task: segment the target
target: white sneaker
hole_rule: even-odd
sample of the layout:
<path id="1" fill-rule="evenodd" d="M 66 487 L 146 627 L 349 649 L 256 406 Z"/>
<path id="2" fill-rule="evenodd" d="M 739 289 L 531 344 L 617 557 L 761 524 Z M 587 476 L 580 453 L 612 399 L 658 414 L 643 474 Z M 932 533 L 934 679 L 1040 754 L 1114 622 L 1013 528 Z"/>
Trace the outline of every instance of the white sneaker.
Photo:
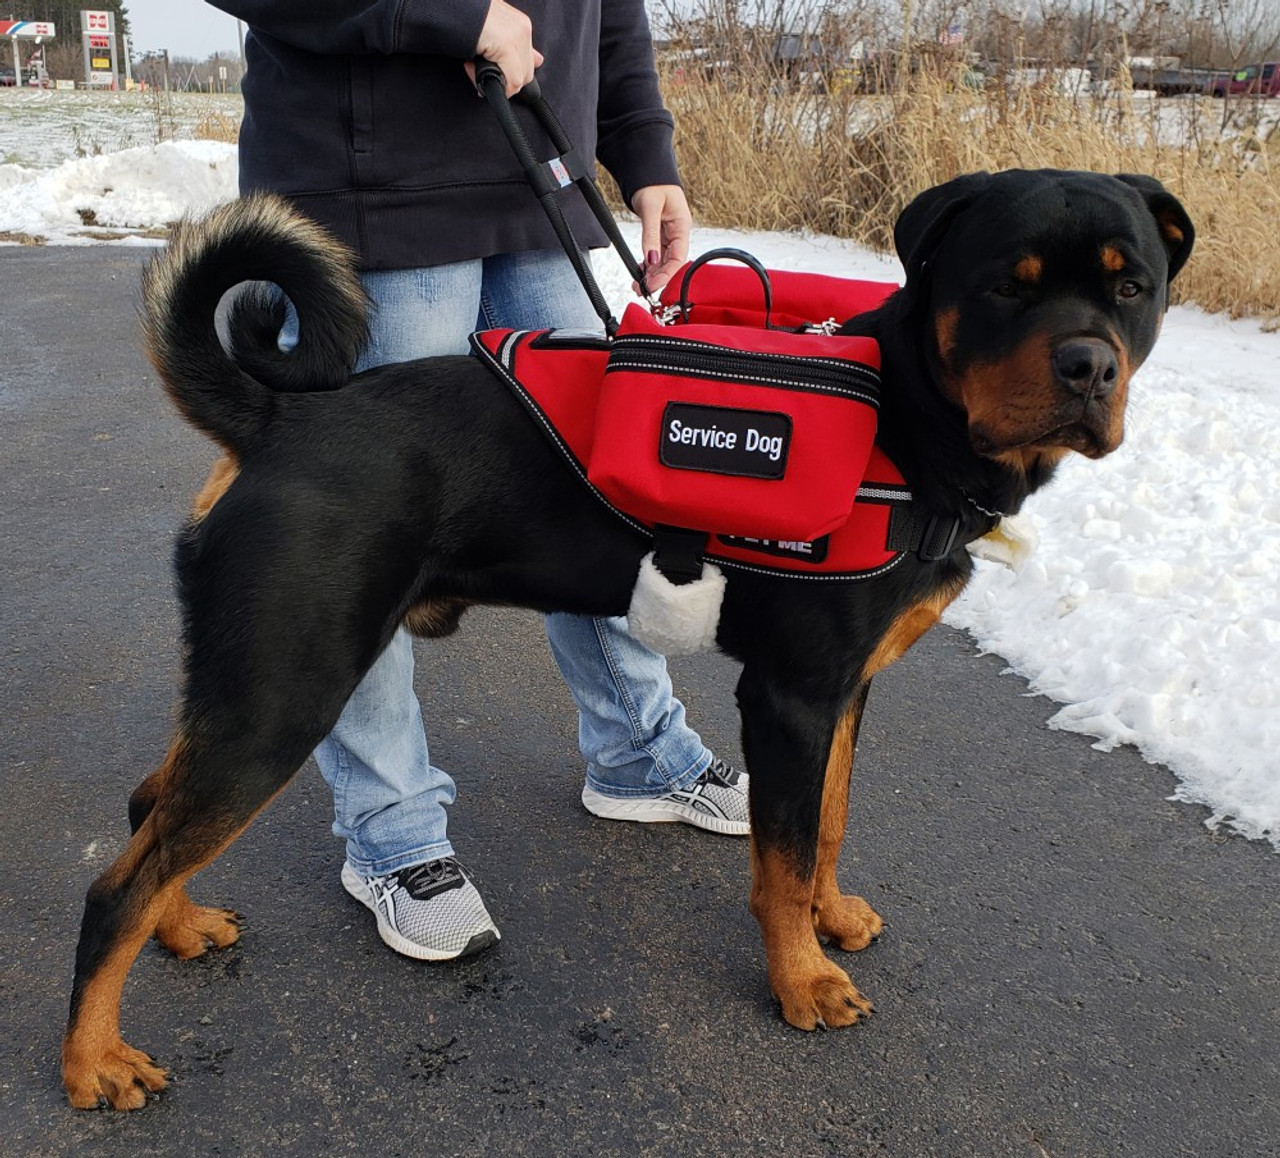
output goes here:
<path id="1" fill-rule="evenodd" d="M 681 822 L 725 835 L 748 835 L 750 828 L 748 802 L 749 776 L 737 771 L 720 759 L 715 759 L 690 787 L 655 797 L 610 797 L 584 785 L 581 801 L 588 811 L 599 817 L 648 823 Z"/>
<path id="2" fill-rule="evenodd" d="M 501 936 L 472 881 L 454 858 L 448 857 L 405 868 L 385 876 L 363 877 L 344 861 L 341 878 L 344 889 L 375 914 L 380 935 L 385 943 L 399 953 L 420 960 L 443 961 L 477 953 L 497 942 Z"/>

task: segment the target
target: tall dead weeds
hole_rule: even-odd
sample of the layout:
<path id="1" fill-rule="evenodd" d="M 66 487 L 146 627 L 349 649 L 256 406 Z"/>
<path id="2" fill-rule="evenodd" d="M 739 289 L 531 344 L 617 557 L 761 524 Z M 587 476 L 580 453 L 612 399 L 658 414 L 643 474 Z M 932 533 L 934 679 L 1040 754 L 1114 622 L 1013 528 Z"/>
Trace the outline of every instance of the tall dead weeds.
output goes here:
<path id="1" fill-rule="evenodd" d="M 1178 298 L 1233 317 L 1254 316 L 1280 324 L 1280 133 L 1272 132 L 1280 102 L 1260 102 L 1224 129 L 1219 102 L 1197 97 L 1160 99 L 1117 86 L 1104 95 L 1062 92 L 1052 83 L 1014 85 L 991 79 L 980 88 L 956 68 L 923 69 L 890 92 L 870 96 L 831 85 L 783 83 L 768 71 L 725 74 L 682 70 L 665 78 L 665 90 L 677 120 L 677 150 L 696 218 L 707 225 L 753 229 L 806 229 L 846 237 L 882 250 L 892 248 L 892 222 L 914 195 L 931 186 L 973 171 L 1047 167 L 1150 174 L 1180 197 L 1198 228 L 1197 252 L 1176 285 Z"/>

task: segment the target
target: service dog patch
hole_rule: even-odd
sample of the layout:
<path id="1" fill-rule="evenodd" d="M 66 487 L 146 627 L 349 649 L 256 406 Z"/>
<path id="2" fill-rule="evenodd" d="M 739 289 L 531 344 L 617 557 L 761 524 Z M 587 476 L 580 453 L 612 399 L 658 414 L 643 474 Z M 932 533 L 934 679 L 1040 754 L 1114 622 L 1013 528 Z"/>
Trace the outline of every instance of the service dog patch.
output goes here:
<path id="1" fill-rule="evenodd" d="M 781 413 L 675 402 L 670 402 L 665 408 L 660 432 L 659 459 L 662 464 L 673 468 L 764 479 L 780 479 L 785 476 L 792 429 L 791 417 Z"/>

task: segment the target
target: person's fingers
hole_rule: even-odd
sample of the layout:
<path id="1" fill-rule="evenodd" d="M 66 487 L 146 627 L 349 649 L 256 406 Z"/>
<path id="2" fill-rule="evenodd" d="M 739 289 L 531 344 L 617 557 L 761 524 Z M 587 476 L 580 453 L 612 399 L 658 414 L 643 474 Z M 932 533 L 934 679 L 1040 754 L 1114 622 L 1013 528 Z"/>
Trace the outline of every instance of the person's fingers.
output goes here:
<path id="1" fill-rule="evenodd" d="M 640 218 L 642 252 L 644 256 L 645 277 L 648 288 L 654 292 L 660 289 L 688 258 L 692 227 L 691 214 L 682 188 L 677 185 L 643 187 L 632 198 L 632 208 Z"/>
<path id="2" fill-rule="evenodd" d="M 544 56 L 533 47 L 533 32 L 531 20 L 525 13 L 502 0 L 492 0 L 476 46 L 476 54 L 496 64 L 503 72 L 506 82 L 506 96 L 512 97 L 534 78 L 535 69 L 543 63 Z M 474 82 L 474 65 L 467 63 L 468 74 Z"/>
<path id="3" fill-rule="evenodd" d="M 494 63 L 498 63 L 506 81 L 506 87 L 505 94 L 509 99 L 522 89 L 528 81 L 518 85 L 511 80 L 507 69 L 495 59 Z M 473 85 L 477 82 L 474 61 L 469 61 L 464 63 L 464 68 Z M 545 58 L 536 48 L 533 52 L 533 68 L 535 69 L 541 66 Z"/>
<path id="4" fill-rule="evenodd" d="M 653 289 L 660 289 L 688 259 L 691 233 L 691 224 L 687 219 L 673 218 L 664 224 L 663 239 L 664 244 L 660 252 L 660 262 L 656 274 L 650 274 L 647 279 Z"/>

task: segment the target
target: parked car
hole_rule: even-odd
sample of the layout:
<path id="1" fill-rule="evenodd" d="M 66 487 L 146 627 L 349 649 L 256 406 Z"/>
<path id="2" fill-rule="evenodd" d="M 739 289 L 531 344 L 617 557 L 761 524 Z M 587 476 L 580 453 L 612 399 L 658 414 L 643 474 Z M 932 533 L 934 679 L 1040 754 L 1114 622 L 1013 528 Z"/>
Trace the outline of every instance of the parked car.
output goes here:
<path id="1" fill-rule="evenodd" d="M 1232 73 L 1222 73 L 1215 76 L 1208 90 L 1211 96 L 1220 98 L 1239 95 L 1274 97 L 1280 96 L 1280 62 L 1265 62 L 1246 66 Z"/>
<path id="2" fill-rule="evenodd" d="M 1161 96 L 1172 96 L 1202 94 L 1216 78 L 1214 74 L 1207 70 L 1175 66 L 1161 66 L 1134 62 L 1129 67 L 1132 88 L 1137 91 L 1152 91 Z"/>
<path id="3" fill-rule="evenodd" d="M 0 68 L 0 87 L 15 87 L 15 75 L 13 69 Z"/>

